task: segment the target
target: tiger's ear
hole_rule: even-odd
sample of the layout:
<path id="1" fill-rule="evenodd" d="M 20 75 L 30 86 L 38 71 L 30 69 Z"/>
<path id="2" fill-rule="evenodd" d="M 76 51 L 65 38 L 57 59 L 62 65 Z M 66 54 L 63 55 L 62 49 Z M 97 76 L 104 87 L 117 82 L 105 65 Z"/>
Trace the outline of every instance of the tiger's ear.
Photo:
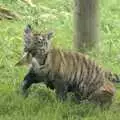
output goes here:
<path id="1" fill-rule="evenodd" d="M 50 40 L 52 37 L 54 33 L 53 31 L 49 32 L 48 31 L 47 36 L 48 40 Z"/>
<path id="2" fill-rule="evenodd" d="M 27 24 L 24 30 L 25 33 L 27 34 L 32 32 L 32 29 L 30 24 Z"/>
<path id="3" fill-rule="evenodd" d="M 32 55 L 27 53 L 26 52 L 23 56 L 15 65 L 16 66 L 29 65 L 32 61 Z"/>
<path id="4" fill-rule="evenodd" d="M 24 39 L 23 43 L 24 41 L 24 46 L 25 50 L 29 50 L 27 49 L 29 48 L 32 41 L 32 35 L 33 37 L 31 25 L 28 24 L 25 28 L 24 31 Z"/>
<path id="5" fill-rule="evenodd" d="M 32 30 L 31 25 L 28 24 L 28 26 L 27 24 L 24 30 L 24 40 L 26 44 L 29 44 L 32 39 L 31 40 L 32 34 Z"/>

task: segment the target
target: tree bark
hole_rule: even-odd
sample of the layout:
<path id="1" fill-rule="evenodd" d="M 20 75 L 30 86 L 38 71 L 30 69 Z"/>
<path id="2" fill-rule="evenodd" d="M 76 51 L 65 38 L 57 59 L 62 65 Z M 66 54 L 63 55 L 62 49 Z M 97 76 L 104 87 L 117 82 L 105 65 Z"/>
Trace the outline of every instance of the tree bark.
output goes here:
<path id="1" fill-rule="evenodd" d="M 87 51 L 85 50 L 89 50 L 92 49 L 95 45 L 96 47 L 96 43 L 98 43 L 99 39 L 99 0 L 74 0 L 74 45 L 76 49 L 77 47 L 77 49 L 82 51 L 83 52 Z"/>

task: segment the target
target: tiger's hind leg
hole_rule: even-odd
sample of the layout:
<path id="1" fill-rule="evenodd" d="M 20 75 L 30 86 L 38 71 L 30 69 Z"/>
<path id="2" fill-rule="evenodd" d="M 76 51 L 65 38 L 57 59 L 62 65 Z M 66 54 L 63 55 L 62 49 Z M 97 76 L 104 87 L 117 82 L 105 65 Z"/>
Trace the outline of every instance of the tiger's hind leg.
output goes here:
<path id="1" fill-rule="evenodd" d="M 74 94 L 75 96 L 75 102 L 79 104 L 80 102 L 81 104 L 82 99 L 80 94 L 75 92 Z"/>
<path id="2" fill-rule="evenodd" d="M 105 82 L 103 86 L 102 86 L 92 94 L 89 98 L 90 102 L 91 100 L 92 102 L 98 104 L 96 105 L 100 105 L 101 108 L 109 108 L 112 103 L 113 98 L 115 93 L 115 89 L 112 83 L 110 82 Z"/>

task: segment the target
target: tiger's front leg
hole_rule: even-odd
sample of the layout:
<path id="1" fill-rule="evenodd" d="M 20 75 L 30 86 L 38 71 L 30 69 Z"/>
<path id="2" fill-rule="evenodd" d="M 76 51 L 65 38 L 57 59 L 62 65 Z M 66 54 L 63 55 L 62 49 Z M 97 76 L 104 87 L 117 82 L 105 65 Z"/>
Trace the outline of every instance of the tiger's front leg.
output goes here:
<path id="1" fill-rule="evenodd" d="M 32 58 L 32 67 L 35 72 L 36 73 L 44 76 L 45 75 L 48 73 L 48 65 L 47 64 L 41 65 L 40 65 L 36 59 L 37 58 Z"/>
<path id="2" fill-rule="evenodd" d="M 56 92 L 56 94 L 57 98 L 61 101 L 64 101 L 66 99 L 68 90 L 68 84 L 61 80 L 55 80 L 54 84 L 53 82 Z"/>
<path id="3" fill-rule="evenodd" d="M 24 97 L 27 97 L 28 95 L 28 89 L 33 83 L 37 83 L 42 82 L 40 81 L 44 79 L 43 78 L 39 76 L 35 73 L 34 72 L 31 68 L 30 70 L 24 78 L 24 79 L 21 85 L 21 92 Z"/>
<path id="4" fill-rule="evenodd" d="M 24 97 L 27 97 L 28 95 L 28 88 L 32 85 L 31 78 L 29 75 L 26 75 L 21 85 L 21 92 Z"/>

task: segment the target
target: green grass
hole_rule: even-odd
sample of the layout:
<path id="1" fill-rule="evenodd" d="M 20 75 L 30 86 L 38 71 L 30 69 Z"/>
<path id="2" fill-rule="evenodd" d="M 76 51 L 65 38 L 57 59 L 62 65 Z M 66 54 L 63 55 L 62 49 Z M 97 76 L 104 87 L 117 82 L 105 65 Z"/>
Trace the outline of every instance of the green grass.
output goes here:
<path id="1" fill-rule="evenodd" d="M 5 5 L 12 10 L 14 10 L 23 16 L 23 20 L 13 21 L 8 21 L 6 20 L 0 21 L 0 72 L 0 120 L 61 120 L 106 120 L 120 120 L 120 113 L 119 115 L 120 108 L 120 104 L 119 100 L 120 98 L 119 85 L 117 85 L 117 93 L 114 100 L 113 104 L 110 109 L 111 110 L 102 111 L 98 108 L 96 108 L 92 105 L 88 104 L 75 104 L 75 102 L 69 99 L 62 103 L 56 100 L 55 93 L 44 86 L 39 85 L 35 85 L 30 89 L 30 93 L 29 98 L 25 99 L 17 92 L 19 87 L 20 82 L 22 81 L 24 76 L 27 72 L 27 67 L 21 67 L 19 68 L 14 66 L 21 56 L 23 44 L 22 38 L 23 34 L 23 30 L 26 24 L 29 23 L 33 25 L 35 30 L 44 31 L 51 31 L 49 30 L 55 31 L 53 42 L 53 46 L 58 47 L 65 49 L 73 49 L 72 44 L 72 35 L 73 31 L 72 18 L 72 0 L 34 0 L 38 8 L 32 8 L 28 6 L 22 2 L 14 0 L 0 0 L 0 4 Z M 120 0 L 100 0 L 101 25 L 101 34 L 100 49 L 99 51 L 95 49 L 87 54 L 93 57 L 106 68 L 110 69 L 116 73 L 120 73 L 120 39 Z"/>

